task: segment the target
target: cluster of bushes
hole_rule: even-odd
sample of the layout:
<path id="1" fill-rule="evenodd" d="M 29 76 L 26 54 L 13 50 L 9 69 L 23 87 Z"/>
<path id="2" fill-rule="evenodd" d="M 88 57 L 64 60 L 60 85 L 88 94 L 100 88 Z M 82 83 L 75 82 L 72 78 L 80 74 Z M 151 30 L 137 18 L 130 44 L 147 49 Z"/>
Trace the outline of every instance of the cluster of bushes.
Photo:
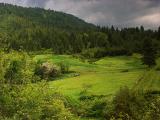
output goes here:
<path id="1" fill-rule="evenodd" d="M 46 81 L 42 81 L 35 84 L 32 84 L 32 83 L 36 78 L 34 74 L 35 70 L 34 68 L 35 64 L 26 53 L 22 52 L 17 52 L 11 51 L 13 52 L 9 53 L 0 52 L 1 57 L 0 60 L 0 119 L 5 120 L 72 120 L 74 116 L 71 112 L 71 108 L 70 108 L 66 98 L 58 93 L 57 93 L 55 89 L 49 87 L 47 82 Z M 48 70 L 55 74 L 54 70 L 51 69 L 54 67 L 48 68 L 42 67 L 45 72 Z M 50 72 L 47 73 L 51 74 Z"/>
<path id="2" fill-rule="evenodd" d="M 46 80 L 50 79 L 55 78 L 61 75 L 61 74 L 65 74 L 69 72 L 69 65 L 63 62 L 61 62 L 58 64 L 57 65 L 49 62 L 45 62 L 43 63 L 37 63 L 35 68 L 35 72 L 34 74 L 38 76 L 42 79 L 48 79 Z"/>
<path id="3" fill-rule="evenodd" d="M 123 119 L 140 120 L 159 120 L 160 118 L 160 96 L 155 96 L 150 93 L 147 92 L 143 93 L 138 93 L 134 91 L 130 90 L 127 88 L 122 88 L 124 89 L 120 89 L 120 90 L 116 95 L 113 101 L 113 106 L 114 108 L 112 112 L 112 118 L 114 115 L 114 119 Z"/>
<path id="4" fill-rule="evenodd" d="M 155 67 L 156 70 L 159 71 L 160 71 L 160 58 L 159 60 L 158 58 L 157 63 Z"/>
<path id="5" fill-rule="evenodd" d="M 59 76 L 60 73 L 57 67 L 58 66 L 53 65 L 53 64 L 46 62 L 47 63 L 37 64 L 35 70 L 35 75 L 37 75 L 42 79 L 46 79 L 53 78 Z"/>
<path id="6" fill-rule="evenodd" d="M 84 50 L 83 50 L 81 54 L 83 57 L 90 59 L 96 58 L 100 58 L 105 56 L 106 50 L 105 48 L 92 48 Z"/>
<path id="7" fill-rule="evenodd" d="M 0 115 L 2 118 L 0 119 L 4 119 L 21 120 L 53 120 L 51 119 L 58 120 L 67 120 L 65 119 L 71 120 L 73 119 L 73 115 L 69 109 L 70 109 L 65 101 L 65 98 L 59 94 L 55 93 L 55 91 L 51 91 L 48 87 L 50 87 L 44 82 L 45 83 L 40 83 L 36 85 L 32 85 L 30 84 L 23 86 L 16 86 L 4 85 L 0 85 Z"/>
<path id="8" fill-rule="evenodd" d="M 124 48 L 118 47 L 111 47 L 113 48 L 108 48 L 106 51 L 106 55 L 109 56 L 115 56 L 128 55 L 126 56 L 132 55 L 132 52 Z"/>
<path id="9" fill-rule="evenodd" d="M 160 96 L 150 93 L 152 92 L 147 92 L 141 93 L 137 91 L 132 90 L 126 87 L 122 88 L 118 91 L 113 99 L 110 99 L 109 97 L 102 95 L 91 95 L 86 91 L 81 92 L 79 100 L 80 100 L 80 105 L 75 106 L 77 111 L 77 114 L 80 116 L 88 118 L 93 118 L 111 120 L 159 120 L 160 118 Z"/>
<path id="10" fill-rule="evenodd" d="M 69 73 L 69 66 L 70 68 L 69 64 L 62 62 L 61 62 L 58 64 L 60 68 L 60 71 L 62 74 Z"/>
<path id="11" fill-rule="evenodd" d="M 94 59 L 95 58 L 96 59 L 101 58 L 107 56 L 115 56 L 128 55 L 126 56 L 132 55 L 132 52 L 129 52 L 127 49 L 123 48 L 115 47 L 111 47 L 113 48 L 94 48 L 86 49 L 81 52 L 81 55 L 85 58 L 90 59 Z"/>
<path id="12" fill-rule="evenodd" d="M 0 52 L 1 57 L 0 60 L 0 69 L 1 71 L 0 76 L 0 80 L 2 83 L 11 84 L 25 84 L 31 82 L 33 75 L 33 67 L 34 69 L 31 58 L 26 54 L 28 53 L 22 52 L 15 52 L 13 51 L 9 53 Z"/>

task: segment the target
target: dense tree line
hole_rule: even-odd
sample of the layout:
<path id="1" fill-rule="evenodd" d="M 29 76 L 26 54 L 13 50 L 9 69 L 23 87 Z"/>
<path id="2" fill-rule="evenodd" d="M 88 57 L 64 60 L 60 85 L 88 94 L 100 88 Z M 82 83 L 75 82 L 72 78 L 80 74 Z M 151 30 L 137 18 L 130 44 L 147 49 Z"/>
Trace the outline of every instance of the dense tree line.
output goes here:
<path id="1" fill-rule="evenodd" d="M 43 49 L 52 49 L 55 53 L 62 54 L 67 54 L 80 53 L 92 49 L 101 49 L 98 56 L 113 55 L 128 55 L 134 52 L 142 52 L 143 45 L 145 37 L 152 39 L 157 48 L 159 49 L 160 43 L 160 27 L 157 31 L 149 30 L 144 30 L 144 26 L 133 28 L 126 28 L 120 29 L 113 27 L 97 27 L 91 24 L 86 23 L 78 18 L 61 12 L 57 12 L 52 10 L 46 10 L 39 8 L 26 8 L 5 4 L 0 4 L 0 41 L 1 47 L 5 48 L 5 50 L 15 49 L 16 50 L 23 49 L 27 51 L 37 51 Z"/>
<path id="2" fill-rule="evenodd" d="M 122 28 L 120 31 L 117 27 L 116 29 L 112 26 L 113 27 L 109 28 L 104 27 L 100 28 L 101 32 L 103 32 L 107 34 L 108 35 L 108 39 L 110 43 L 112 46 L 113 47 L 122 47 L 128 50 L 130 50 L 130 52 L 142 52 L 143 49 L 142 49 L 145 39 L 146 38 L 153 41 L 154 47 L 159 49 L 160 44 L 159 41 L 160 43 L 160 38 L 158 37 L 160 32 L 160 26 L 158 30 L 149 30 L 151 29 L 145 30 L 143 26 L 138 27 L 134 28 Z"/>

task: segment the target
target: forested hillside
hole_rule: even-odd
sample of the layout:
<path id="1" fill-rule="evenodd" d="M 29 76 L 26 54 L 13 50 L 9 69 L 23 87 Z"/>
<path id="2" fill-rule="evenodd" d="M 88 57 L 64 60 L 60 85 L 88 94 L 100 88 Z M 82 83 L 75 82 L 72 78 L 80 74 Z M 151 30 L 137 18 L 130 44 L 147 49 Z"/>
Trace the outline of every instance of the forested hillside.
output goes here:
<path id="1" fill-rule="evenodd" d="M 7 44 L 7 47 L 10 47 L 17 50 L 21 48 L 21 47 L 25 49 L 26 50 L 38 50 L 42 48 L 52 48 L 58 51 L 57 49 L 59 49 L 56 47 L 62 47 L 58 45 L 60 41 L 64 42 L 68 42 L 69 38 L 71 33 L 77 31 L 75 32 L 85 31 L 89 29 L 93 29 L 97 28 L 94 25 L 87 23 L 80 19 L 72 15 L 66 14 L 67 13 L 58 12 L 51 10 L 46 10 L 39 8 L 25 8 L 1 3 L 0 6 L 0 19 L 1 19 L 0 23 L 0 27 L 1 35 L 0 34 L 1 39 L 3 39 L 2 43 Z M 59 41 L 56 41 L 58 37 Z"/>
<path id="2" fill-rule="evenodd" d="M 51 10 L 47 10 L 40 8 L 27 8 L 6 4 L 0 3 L 0 120 L 160 120 L 160 26 L 158 30 L 147 30 L 142 26 L 131 28 L 117 28 L 113 26 L 109 27 L 97 26 L 86 22 L 72 15 Z"/>
<path id="3" fill-rule="evenodd" d="M 30 21 L 33 25 L 41 25 L 45 27 L 51 27 L 67 29 L 69 28 L 72 29 L 77 29 L 75 30 L 81 29 L 81 30 L 86 28 L 86 29 L 95 27 L 94 26 L 94 25 L 87 23 L 84 21 L 72 15 L 61 12 L 59 12 L 52 10 L 46 10 L 39 8 L 26 8 L 18 6 L 15 6 L 7 4 L 0 3 L 0 9 L 1 17 L 4 18 L 8 18 L 9 21 L 17 22 L 18 25 L 18 21 L 14 21 L 14 20 L 18 20 L 18 18 L 23 18 L 24 20 L 25 26 L 28 26 L 29 28 L 30 23 L 29 25 Z M 19 24 L 22 25 L 21 21 Z"/>
<path id="4" fill-rule="evenodd" d="M 17 50 L 21 49 L 25 50 L 30 51 L 34 50 L 35 51 L 42 49 L 42 48 L 47 49 L 52 49 L 56 53 L 61 53 L 59 54 L 65 53 L 69 54 L 76 53 L 81 53 L 86 56 L 93 57 L 101 57 L 107 55 L 121 55 L 126 54 L 126 55 L 130 54 L 134 52 L 142 52 L 141 49 L 143 41 L 146 37 L 152 39 L 157 48 L 159 48 L 160 40 L 160 27 L 158 31 L 148 30 L 144 30 L 143 26 L 134 28 L 129 28 L 119 29 L 112 26 L 111 28 L 107 27 L 97 27 L 91 24 L 87 23 L 80 19 L 71 15 L 60 12 L 58 12 L 51 10 L 46 10 L 39 8 L 26 8 L 5 4 L 0 4 L 0 38 L 1 46 L 8 50 L 12 48 L 13 49 Z M 93 55 L 88 54 L 91 50 L 95 54 Z"/>

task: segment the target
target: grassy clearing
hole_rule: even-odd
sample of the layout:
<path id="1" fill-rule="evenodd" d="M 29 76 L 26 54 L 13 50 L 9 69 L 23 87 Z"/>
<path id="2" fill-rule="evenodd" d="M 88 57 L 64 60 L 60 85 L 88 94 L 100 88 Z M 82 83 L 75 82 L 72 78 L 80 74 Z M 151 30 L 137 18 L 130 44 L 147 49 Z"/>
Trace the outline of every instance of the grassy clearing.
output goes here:
<path id="1" fill-rule="evenodd" d="M 87 87 L 88 90 L 90 94 L 95 95 L 100 95 L 113 96 L 116 91 L 118 91 L 120 87 L 125 86 L 132 87 L 140 77 L 143 72 L 143 70 L 144 66 L 143 66 L 138 58 L 134 56 L 130 57 L 125 56 L 115 57 L 107 57 L 102 59 L 98 61 L 93 64 L 89 64 L 88 62 L 82 62 L 81 60 L 71 57 L 73 56 L 61 55 L 53 55 L 47 54 L 49 55 L 38 55 L 34 57 L 34 60 L 47 61 L 48 61 L 52 62 L 56 64 L 60 62 L 64 62 L 70 65 L 71 66 L 70 70 L 80 74 L 78 75 L 80 76 L 74 77 L 71 75 L 67 75 L 60 79 L 55 81 L 50 82 L 50 86 L 57 90 L 63 94 L 68 96 L 76 100 L 82 90 Z"/>

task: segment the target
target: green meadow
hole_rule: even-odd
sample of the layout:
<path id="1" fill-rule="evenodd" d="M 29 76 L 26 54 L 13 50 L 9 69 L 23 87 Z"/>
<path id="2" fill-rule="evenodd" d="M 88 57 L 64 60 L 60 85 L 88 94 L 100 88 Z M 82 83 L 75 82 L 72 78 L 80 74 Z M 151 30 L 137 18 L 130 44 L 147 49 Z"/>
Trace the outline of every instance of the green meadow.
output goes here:
<path id="1" fill-rule="evenodd" d="M 55 89 L 64 95 L 70 97 L 75 100 L 78 98 L 80 93 L 86 88 L 87 88 L 89 94 L 92 95 L 104 95 L 110 98 L 112 98 L 117 91 L 122 87 L 126 86 L 132 89 L 137 82 L 140 78 L 141 78 L 145 71 L 144 70 L 145 66 L 141 64 L 140 56 L 138 55 L 128 56 L 110 57 L 106 57 L 96 61 L 97 62 L 91 63 L 90 64 L 87 60 L 83 60 L 67 55 L 56 55 L 46 54 L 44 55 L 36 55 L 34 58 L 35 61 L 47 62 L 51 62 L 55 64 L 57 64 L 61 62 L 63 62 L 69 65 L 71 73 L 67 74 L 64 75 L 56 79 L 51 81 L 49 84 L 51 88 Z"/>

